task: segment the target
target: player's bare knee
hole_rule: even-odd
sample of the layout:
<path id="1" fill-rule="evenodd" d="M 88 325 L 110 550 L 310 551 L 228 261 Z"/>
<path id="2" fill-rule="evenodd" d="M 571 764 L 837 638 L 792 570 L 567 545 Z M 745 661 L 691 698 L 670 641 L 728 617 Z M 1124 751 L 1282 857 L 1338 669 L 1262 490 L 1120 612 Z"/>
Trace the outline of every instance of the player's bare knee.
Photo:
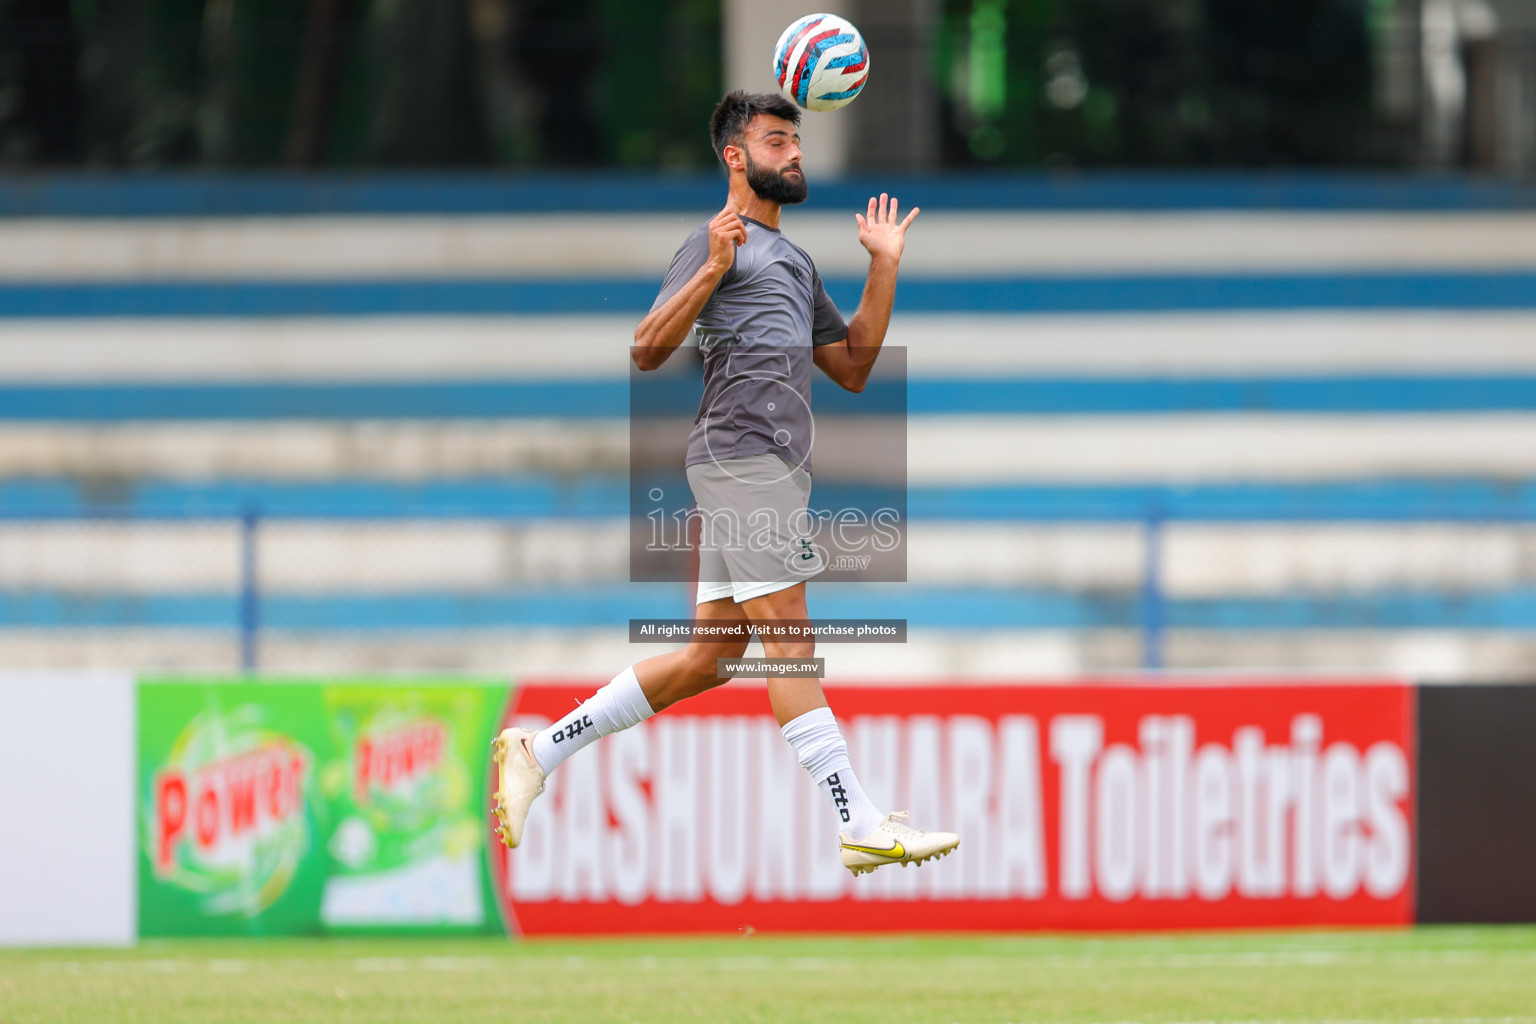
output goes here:
<path id="1" fill-rule="evenodd" d="M 764 645 L 768 657 L 777 658 L 808 659 L 815 657 L 815 641 L 774 641 Z"/>
<path id="2" fill-rule="evenodd" d="M 738 659 L 745 653 L 747 642 L 690 644 L 687 654 L 689 676 L 698 693 L 729 681 L 729 676 L 722 676 L 719 672 L 719 659 Z"/>

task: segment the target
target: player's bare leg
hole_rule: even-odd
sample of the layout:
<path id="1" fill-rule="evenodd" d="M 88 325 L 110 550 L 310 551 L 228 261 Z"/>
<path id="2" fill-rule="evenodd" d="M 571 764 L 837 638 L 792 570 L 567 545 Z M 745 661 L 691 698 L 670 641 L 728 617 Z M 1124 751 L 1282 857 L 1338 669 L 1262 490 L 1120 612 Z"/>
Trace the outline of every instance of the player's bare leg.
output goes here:
<path id="1" fill-rule="evenodd" d="M 829 707 L 818 676 L 768 678 L 769 700 L 786 740 L 794 747 L 801 762 L 830 800 L 840 819 L 840 855 L 844 865 L 857 875 L 887 864 L 918 863 L 947 854 L 959 845 L 959 836 L 949 832 L 923 832 L 906 825 L 906 811 L 883 816 L 864 793 L 849 759 L 846 742 Z M 808 621 L 804 583 L 742 602 L 745 612 L 753 622 Z M 763 644 L 768 657 L 806 659 L 815 656 L 815 641 L 765 638 Z"/>
<path id="2" fill-rule="evenodd" d="M 643 660 L 633 667 L 648 701 L 654 711 L 659 712 L 673 704 L 728 682 L 717 674 L 717 659 L 737 659 L 746 652 L 750 639 L 744 638 L 727 642 L 693 641 L 681 649 Z M 732 598 L 726 597 L 696 605 L 695 622 L 701 624 L 738 624 L 744 627 L 749 623 L 747 613 Z"/>
<path id="3" fill-rule="evenodd" d="M 603 736 L 634 726 L 674 703 L 728 682 L 716 673 L 718 658 L 740 658 L 750 641 L 743 639 L 723 642 L 693 641 L 681 649 L 643 660 L 623 672 L 567 716 L 540 732 L 514 727 L 505 728 L 492 745 L 498 780 L 493 806 L 498 822 L 495 831 L 505 845 L 513 849 L 520 843 L 529 806 L 542 791 L 548 774 L 574 753 Z M 695 622 L 747 624 L 746 615 L 733 599 L 725 598 L 697 605 Z"/>
<path id="4" fill-rule="evenodd" d="M 769 703 L 781 728 L 805 714 L 828 706 L 820 681 L 815 675 L 803 677 L 768 677 Z M 741 606 L 746 617 L 755 622 L 806 622 L 808 617 L 804 582 L 791 587 L 744 601 Z M 762 640 L 766 656 L 773 658 L 810 659 L 815 655 L 815 640 L 789 640 L 768 636 Z"/>

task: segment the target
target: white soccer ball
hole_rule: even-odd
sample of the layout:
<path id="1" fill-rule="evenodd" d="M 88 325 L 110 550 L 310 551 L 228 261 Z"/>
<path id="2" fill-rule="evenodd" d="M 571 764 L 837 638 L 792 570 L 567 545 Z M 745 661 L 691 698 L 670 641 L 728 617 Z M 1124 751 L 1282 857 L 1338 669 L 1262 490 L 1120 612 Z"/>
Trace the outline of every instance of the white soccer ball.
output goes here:
<path id="1" fill-rule="evenodd" d="M 867 79 L 869 64 L 868 49 L 859 31 L 846 19 L 830 14 L 813 14 L 798 19 L 783 32 L 774 50 L 774 75 L 783 94 L 802 107 L 814 111 L 829 111 L 843 107 L 860 94 Z"/>

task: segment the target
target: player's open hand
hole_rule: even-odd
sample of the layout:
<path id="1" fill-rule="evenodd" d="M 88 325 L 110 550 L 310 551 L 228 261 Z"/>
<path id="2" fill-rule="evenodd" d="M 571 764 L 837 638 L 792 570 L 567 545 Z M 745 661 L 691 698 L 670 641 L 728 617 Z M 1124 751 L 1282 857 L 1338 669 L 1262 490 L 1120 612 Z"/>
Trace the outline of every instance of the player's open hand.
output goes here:
<path id="1" fill-rule="evenodd" d="M 709 262 L 722 274 L 733 265 L 736 247 L 746 242 L 748 237 L 745 223 L 739 215 L 728 207 L 715 216 L 708 225 L 709 243 Z"/>
<path id="2" fill-rule="evenodd" d="M 905 232 L 920 211 L 919 207 L 913 207 L 906 217 L 898 222 L 897 199 L 882 193 L 879 197 L 870 199 L 867 214 L 856 214 L 859 230 L 859 240 L 874 258 L 885 257 L 898 261 L 903 253 Z"/>

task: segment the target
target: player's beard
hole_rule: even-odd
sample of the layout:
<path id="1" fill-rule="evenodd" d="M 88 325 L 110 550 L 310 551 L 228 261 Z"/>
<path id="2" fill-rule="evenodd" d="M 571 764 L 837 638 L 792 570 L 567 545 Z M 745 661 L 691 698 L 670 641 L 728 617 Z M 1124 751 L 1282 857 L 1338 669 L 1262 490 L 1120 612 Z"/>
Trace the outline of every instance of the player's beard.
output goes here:
<path id="1" fill-rule="evenodd" d="M 798 174 L 790 176 L 776 170 L 755 164 L 749 154 L 744 154 L 746 159 L 747 181 L 754 193 L 761 199 L 783 205 L 795 204 L 805 201 L 808 195 L 808 183 L 802 170 L 797 168 Z"/>

